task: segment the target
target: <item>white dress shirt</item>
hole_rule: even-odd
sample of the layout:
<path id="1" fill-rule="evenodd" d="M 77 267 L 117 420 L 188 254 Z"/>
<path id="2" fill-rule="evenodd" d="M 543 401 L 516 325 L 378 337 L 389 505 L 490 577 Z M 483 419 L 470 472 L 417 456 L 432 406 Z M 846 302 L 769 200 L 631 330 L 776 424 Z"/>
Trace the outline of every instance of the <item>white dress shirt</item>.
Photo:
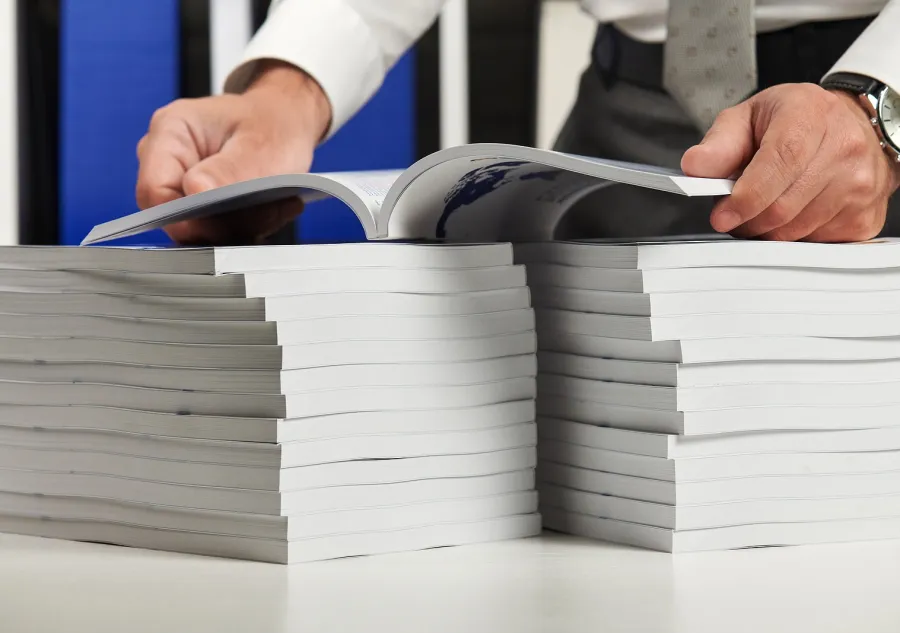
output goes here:
<path id="1" fill-rule="evenodd" d="M 241 91 L 254 74 L 255 60 L 278 59 L 302 68 L 320 84 L 332 104 L 333 118 L 329 135 L 335 132 L 364 105 L 378 89 L 391 66 L 433 24 L 445 0 L 273 0 L 267 20 L 247 47 L 241 64 L 229 75 L 225 89 L 231 92 Z M 881 14 L 836 64 L 832 71 L 856 72 L 875 78 L 900 91 L 900 7 L 900 0 L 756 0 L 757 27 L 760 32 L 782 28 L 805 21 L 828 20 Z M 668 0 L 581 0 L 584 9 L 600 22 L 613 23 L 633 37 L 646 41 L 659 42 L 664 40 Z"/>

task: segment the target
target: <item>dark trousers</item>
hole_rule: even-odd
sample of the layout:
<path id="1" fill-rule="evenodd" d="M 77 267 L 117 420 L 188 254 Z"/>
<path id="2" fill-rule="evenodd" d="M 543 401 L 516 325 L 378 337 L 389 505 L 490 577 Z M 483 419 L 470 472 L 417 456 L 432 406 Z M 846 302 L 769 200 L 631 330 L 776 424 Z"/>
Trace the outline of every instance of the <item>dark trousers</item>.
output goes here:
<path id="1" fill-rule="evenodd" d="M 610 26 L 600 26 L 595 43 L 591 65 L 582 76 L 577 99 L 554 147 L 563 152 L 678 168 L 683 152 L 703 137 L 679 106 L 662 87 L 663 45 L 637 42 Z M 558 229 L 557 238 L 620 237 L 626 238 L 659 235 L 686 235 L 712 232 L 709 221 L 713 200 L 690 198 L 617 184 L 587 197 L 572 209 Z M 869 18 L 807 24 L 757 36 L 757 53 L 760 90 L 783 83 L 818 82 L 870 22 Z M 884 235 L 900 235 L 900 196 L 894 195 Z"/>

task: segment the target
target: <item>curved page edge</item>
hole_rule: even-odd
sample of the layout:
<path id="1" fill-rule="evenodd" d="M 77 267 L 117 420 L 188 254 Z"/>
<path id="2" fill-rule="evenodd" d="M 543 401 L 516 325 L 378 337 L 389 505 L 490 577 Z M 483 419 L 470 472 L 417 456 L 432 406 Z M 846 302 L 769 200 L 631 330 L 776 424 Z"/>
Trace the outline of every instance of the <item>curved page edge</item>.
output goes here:
<path id="1" fill-rule="evenodd" d="M 375 217 L 362 198 L 348 186 L 320 174 L 292 174 L 266 177 L 235 183 L 168 202 L 95 226 L 80 244 L 85 246 L 139 234 L 185 220 L 206 217 L 235 210 L 256 204 L 276 201 L 298 196 L 308 202 L 319 198 L 309 194 L 317 193 L 336 198 L 347 204 L 357 217 L 364 229 L 367 239 L 377 239 L 377 230 Z"/>
<path id="2" fill-rule="evenodd" d="M 493 158 L 499 160 L 517 160 L 589 176 L 606 183 L 619 183 L 661 190 L 678 195 L 691 196 L 721 196 L 730 194 L 734 183 L 727 179 L 708 179 L 685 176 L 681 171 L 604 159 L 579 156 L 548 150 L 501 143 L 480 143 L 446 148 L 433 153 L 421 159 L 405 170 L 390 189 L 384 201 L 383 207 L 386 211 L 377 218 L 377 233 L 382 236 L 390 236 L 391 212 L 407 188 L 430 169 L 445 162 L 462 159 Z M 578 199 L 601 187 L 586 187 Z"/>

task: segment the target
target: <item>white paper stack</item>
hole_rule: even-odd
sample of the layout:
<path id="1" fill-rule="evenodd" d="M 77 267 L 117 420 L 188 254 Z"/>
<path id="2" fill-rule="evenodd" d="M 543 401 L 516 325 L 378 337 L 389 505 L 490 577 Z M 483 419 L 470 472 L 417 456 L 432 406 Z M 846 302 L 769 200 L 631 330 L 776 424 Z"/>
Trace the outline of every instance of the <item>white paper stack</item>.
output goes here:
<path id="1" fill-rule="evenodd" d="M 0 531 L 283 563 L 410 550 L 530 536 L 541 530 L 533 479 L 536 460 L 534 318 L 523 267 L 514 265 L 510 245 L 367 244 L 164 250 L 116 248 L 0 248 Z"/>
<path id="2" fill-rule="evenodd" d="M 523 244 L 517 251 L 518 262 L 527 264 L 539 334 L 538 367 L 539 487 L 544 525 L 551 529 L 668 551 L 686 551 L 895 538 L 900 537 L 900 242 L 891 239 L 861 244 L 774 243 L 715 239 L 676 242 Z"/>

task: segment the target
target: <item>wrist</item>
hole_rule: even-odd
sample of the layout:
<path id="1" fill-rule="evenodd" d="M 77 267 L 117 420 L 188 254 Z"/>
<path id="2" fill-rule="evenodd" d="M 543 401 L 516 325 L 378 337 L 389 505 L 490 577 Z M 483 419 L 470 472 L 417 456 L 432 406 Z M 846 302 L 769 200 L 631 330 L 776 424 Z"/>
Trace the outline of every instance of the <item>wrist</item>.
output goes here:
<path id="1" fill-rule="evenodd" d="M 867 124 L 872 115 L 869 110 L 867 102 L 860 96 L 846 90 L 834 88 L 836 89 L 828 89 L 828 92 L 837 97 L 841 102 L 845 104 L 852 113 L 859 119 Z"/>
<path id="2" fill-rule="evenodd" d="M 879 134 L 873 130 L 872 121 L 876 114 L 868 100 L 861 96 L 842 89 L 829 89 L 828 91 L 836 96 L 844 102 L 853 114 L 857 116 L 863 126 L 873 131 L 873 147 L 888 163 L 892 176 L 891 194 L 900 187 L 900 163 L 892 159 L 881 144 L 882 140 Z"/>
<path id="3" fill-rule="evenodd" d="M 326 135 L 331 124 L 332 112 L 330 101 L 316 80 L 304 71 L 290 64 L 276 60 L 262 60 L 259 64 L 257 73 L 244 92 L 246 97 L 270 103 L 272 99 L 291 103 L 292 116 L 299 117 L 304 129 L 309 131 L 314 138 L 314 143 L 319 143 Z"/>

